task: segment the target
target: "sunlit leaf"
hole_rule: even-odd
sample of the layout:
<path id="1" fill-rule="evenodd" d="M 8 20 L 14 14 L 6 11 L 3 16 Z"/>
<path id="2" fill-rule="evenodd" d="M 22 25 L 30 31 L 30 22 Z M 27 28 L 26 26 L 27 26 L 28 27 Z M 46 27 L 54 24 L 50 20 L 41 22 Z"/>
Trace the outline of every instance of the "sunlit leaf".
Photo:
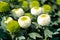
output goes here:
<path id="1" fill-rule="evenodd" d="M 39 34 L 35 32 L 31 33 L 29 33 L 29 36 L 34 39 L 36 39 L 36 37 L 42 38 L 43 37 Z"/>

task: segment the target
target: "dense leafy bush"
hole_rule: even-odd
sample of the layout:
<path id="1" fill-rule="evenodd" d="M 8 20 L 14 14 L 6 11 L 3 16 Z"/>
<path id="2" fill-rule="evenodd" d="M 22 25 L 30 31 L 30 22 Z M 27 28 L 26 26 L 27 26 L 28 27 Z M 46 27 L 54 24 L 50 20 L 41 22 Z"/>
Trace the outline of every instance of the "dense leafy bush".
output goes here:
<path id="1" fill-rule="evenodd" d="M 0 40 L 60 40 L 60 0 L 0 0 Z"/>

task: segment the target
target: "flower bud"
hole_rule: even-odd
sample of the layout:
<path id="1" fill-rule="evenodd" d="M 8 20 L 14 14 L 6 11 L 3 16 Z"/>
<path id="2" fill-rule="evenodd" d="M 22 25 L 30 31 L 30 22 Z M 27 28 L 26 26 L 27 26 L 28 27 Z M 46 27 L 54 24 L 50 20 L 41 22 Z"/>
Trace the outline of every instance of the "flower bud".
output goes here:
<path id="1" fill-rule="evenodd" d="M 38 6 L 40 5 L 38 1 L 34 1 L 30 2 L 30 8 L 36 7 L 40 7 Z"/>
<path id="2" fill-rule="evenodd" d="M 0 12 L 5 12 L 9 10 L 9 4 L 6 2 L 0 1 Z"/>
<path id="3" fill-rule="evenodd" d="M 51 10 L 51 6 L 46 4 L 42 6 L 44 13 L 49 13 Z"/>
<path id="4" fill-rule="evenodd" d="M 26 9 L 27 7 L 28 9 L 28 2 L 27 1 L 23 1 L 22 6 L 22 8 Z"/>
<path id="5" fill-rule="evenodd" d="M 17 21 L 13 20 L 9 22 L 6 26 L 7 31 L 12 32 L 17 32 L 19 28 L 19 25 Z"/>
<path id="6" fill-rule="evenodd" d="M 56 4 L 60 5 L 60 0 L 56 0 Z"/>

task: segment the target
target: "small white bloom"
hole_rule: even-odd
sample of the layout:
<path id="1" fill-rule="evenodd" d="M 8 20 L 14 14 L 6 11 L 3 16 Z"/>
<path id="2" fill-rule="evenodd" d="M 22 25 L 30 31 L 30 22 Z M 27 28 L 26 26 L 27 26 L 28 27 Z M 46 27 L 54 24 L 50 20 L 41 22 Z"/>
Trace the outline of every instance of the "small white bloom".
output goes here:
<path id="1" fill-rule="evenodd" d="M 43 26 L 47 26 L 50 22 L 51 20 L 50 15 L 46 14 L 40 14 L 42 15 L 38 16 L 37 21 L 39 25 Z"/>
<path id="2" fill-rule="evenodd" d="M 22 8 L 17 8 L 19 9 L 13 9 L 12 12 L 13 16 L 15 17 L 19 17 L 25 14 L 24 13 L 24 12 Z"/>
<path id="3" fill-rule="evenodd" d="M 34 7 L 32 8 L 31 9 L 31 14 L 36 16 L 42 13 L 42 8 L 40 7 L 36 7 L 38 8 Z"/>
<path id="4" fill-rule="evenodd" d="M 9 16 L 5 22 L 6 24 L 10 22 L 12 20 L 14 20 L 10 17 Z"/>
<path id="5" fill-rule="evenodd" d="M 18 20 L 19 25 L 23 28 L 27 28 L 31 25 L 31 21 L 30 17 L 26 16 L 21 16 Z"/>

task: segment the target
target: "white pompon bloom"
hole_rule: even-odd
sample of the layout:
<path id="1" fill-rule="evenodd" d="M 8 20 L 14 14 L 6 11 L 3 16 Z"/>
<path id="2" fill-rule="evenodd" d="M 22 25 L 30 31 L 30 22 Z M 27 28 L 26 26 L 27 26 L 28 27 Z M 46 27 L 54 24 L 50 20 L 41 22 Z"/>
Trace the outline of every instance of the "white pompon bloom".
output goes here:
<path id="1" fill-rule="evenodd" d="M 22 8 L 17 8 L 19 9 L 13 9 L 12 12 L 13 16 L 15 17 L 19 17 L 25 14 L 24 13 L 24 12 Z"/>
<path id="2" fill-rule="evenodd" d="M 31 20 L 30 17 L 26 16 L 21 16 L 18 20 L 18 22 L 20 26 L 20 27 L 24 28 L 28 28 L 31 24 Z"/>
<path id="3" fill-rule="evenodd" d="M 5 22 L 7 25 L 12 19 L 13 21 L 12 17 L 8 17 L 6 21 Z"/>
<path id="4" fill-rule="evenodd" d="M 34 7 L 32 8 L 31 9 L 31 14 L 35 16 L 37 16 L 42 13 L 42 7 L 36 7 L 38 8 Z"/>
<path id="5" fill-rule="evenodd" d="M 37 21 L 39 25 L 43 26 L 47 26 L 51 21 L 50 15 L 46 14 L 40 14 L 42 15 L 38 16 Z"/>

